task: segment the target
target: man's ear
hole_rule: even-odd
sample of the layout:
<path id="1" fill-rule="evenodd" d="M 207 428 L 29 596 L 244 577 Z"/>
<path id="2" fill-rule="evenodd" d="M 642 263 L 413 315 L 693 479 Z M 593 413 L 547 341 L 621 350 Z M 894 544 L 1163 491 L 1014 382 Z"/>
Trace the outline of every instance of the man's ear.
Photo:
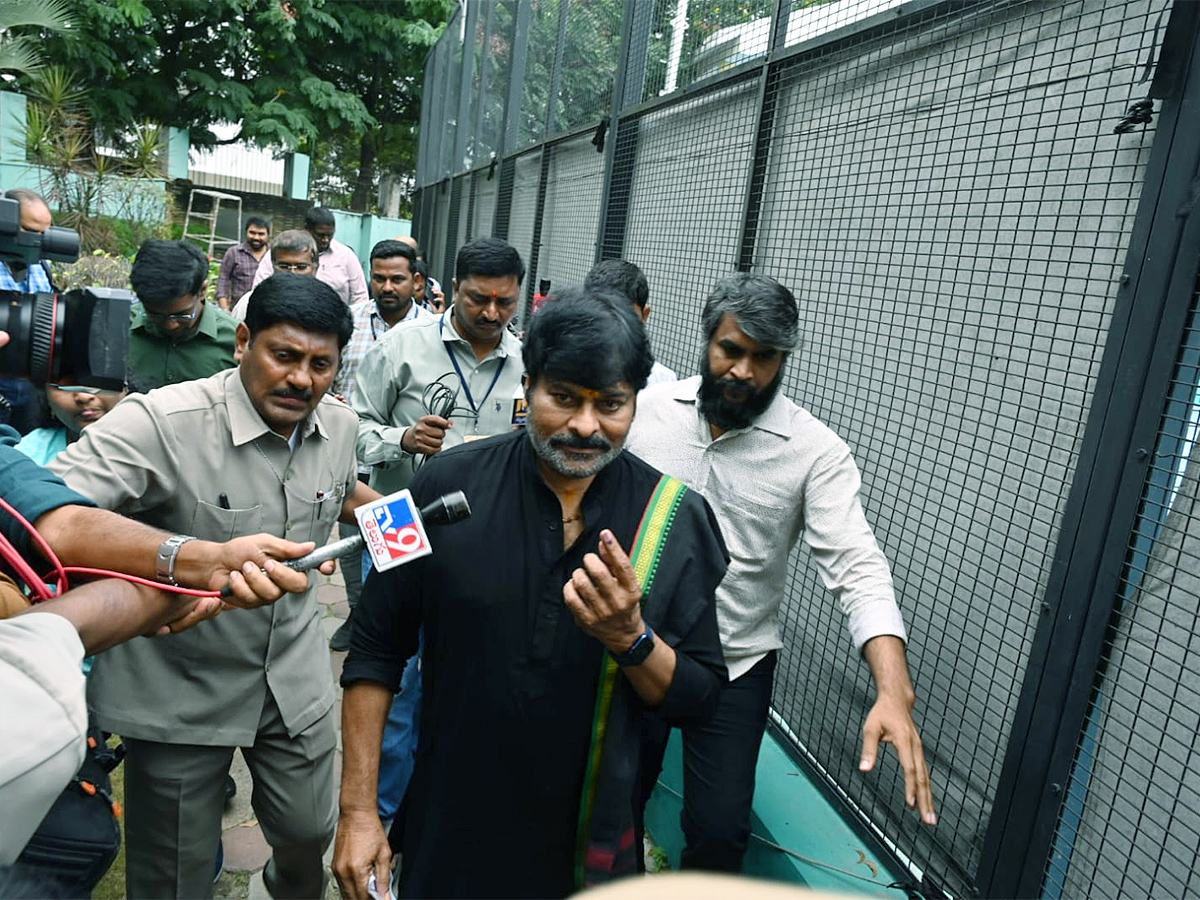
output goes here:
<path id="1" fill-rule="evenodd" d="M 651 308 L 648 303 L 640 308 L 640 312 L 643 325 L 647 324 L 651 313 Z"/>
<path id="2" fill-rule="evenodd" d="M 251 336 L 248 326 L 243 322 L 239 322 L 236 329 L 235 336 L 235 345 L 234 354 L 235 362 L 240 363 L 249 344 Z"/>

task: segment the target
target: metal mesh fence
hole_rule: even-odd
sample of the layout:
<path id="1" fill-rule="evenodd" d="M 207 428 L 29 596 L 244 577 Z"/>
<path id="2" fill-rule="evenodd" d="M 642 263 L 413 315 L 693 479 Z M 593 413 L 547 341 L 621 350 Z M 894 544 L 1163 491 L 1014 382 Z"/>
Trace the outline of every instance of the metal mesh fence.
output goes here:
<path id="1" fill-rule="evenodd" d="M 922 860 L 952 860 L 964 879 L 978 860 L 977 829 L 990 810 L 1066 495 L 1069 489 L 1152 135 L 1114 136 L 1111 127 L 1124 114 L 1158 10 L 1153 4 L 983 4 L 966 13 L 928 16 L 920 26 L 814 51 L 780 74 L 770 172 L 762 204 L 755 267 L 799 288 L 806 345 L 785 383 L 789 393 L 848 441 L 864 472 L 864 505 L 890 561 L 911 633 L 909 656 L 922 701 L 923 736 L 933 753 L 941 803 L 941 825 L 931 834 L 896 806 L 904 778 L 893 760 L 874 784 L 855 777 L 859 735 L 843 723 L 861 719 L 870 695 L 868 674 L 848 654 L 838 614 L 811 566 L 798 559 L 785 616 L 785 645 L 774 703 L 798 737 L 859 803 Z M 1063 33 L 1082 41 L 1069 55 L 1060 50 Z"/>
<path id="2" fill-rule="evenodd" d="M 683 378 L 697 371 L 702 298 L 720 276 L 740 265 L 778 278 L 800 297 L 805 346 L 785 371 L 784 392 L 826 422 L 850 445 L 863 473 L 864 508 L 894 569 L 942 822 L 934 832 L 902 811 L 903 777 L 893 755 L 865 779 L 857 771 L 860 725 L 872 698 L 867 669 L 854 657 L 837 608 L 801 550 L 794 557 L 782 614 L 784 645 L 772 701 L 781 730 L 920 872 L 956 895 L 971 892 L 1079 452 L 1155 129 L 1142 127 L 1118 137 L 1112 128 L 1143 95 L 1166 0 L 982 0 L 982 3 L 846 0 L 781 3 L 787 23 L 772 23 L 773 0 L 516 0 L 475 12 L 478 26 L 508 54 L 491 70 L 484 53 L 478 145 L 504 158 L 489 181 L 484 157 L 453 160 L 445 152 L 459 99 L 449 69 L 462 64 L 456 18 L 427 66 L 448 92 L 439 96 L 426 85 L 426 104 L 440 104 L 427 123 L 451 122 L 425 149 L 442 167 L 421 166 L 434 210 L 419 227 L 447 268 L 466 237 L 489 234 L 494 220 L 529 264 L 527 290 L 548 278 L 556 289 L 581 281 L 598 256 L 624 256 L 648 274 L 652 312 L 648 327 L 656 355 Z M 1165 819 L 1166 799 L 1063 813 L 1068 826 L 1049 881 L 1070 895 L 1124 891 L 1130 873 L 1160 877 L 1116 848 L 1159 839 L 1146 823 Z M 1168 785 L 1191 744 L 1183 742 L 1192 710 L 1200 710 L 1173 685 L 1162 700 L 1145 702 L 1146 686 L 1129 683 L 1130 699 L 1098 696 L 1096 717 L 1111 752 L 1109 783 L 1136 793 L 1151 764 L 1134 765 L 1120 751 L 1141 715 L 1155 728 L 1177 722 L 1178 747 L 1152 757 Z M 1197 828 L 1188 818 L 1160 883 L 1166 892 L 1193 891 L 1182 866 L 1195 858 Z M 1180 616 L 1135 623 L 1157 636 L 1169 619 L 1183 629 L 1184 567 L 1159 579 L 1173 585 Z M 1157 664 L 1179 668 L 1185 637 L 1147 643 Z M 1114 626 L 1112 666 L 1132 658 L 1131 639 Z M 625 102 L 605 135 L 618 74 L 626 76 Z M 1169 513 L 1182 536 L 1181 498 Z M 528 21 L 524 52 L 513 23 Z M 519 97 L 519 109 L 496 108 L 497 100 Z M 509 121 L 507 143 L 489 122 Z"/>
<path id="3" fill-rule="evenodd" d="M 1065 791 L 1058 826 L 1059 839 L 1046 870 L 1047 896 L 1182 897 L 1200 894 L 1200 764 L 1195 756 L 1200 725 L 1200 660 L 1195 636 L 1200 630 L 1200 370 L 1200 282 L 1159 428 L 1158 443 L 1142 497 L 1142 508 L 1129 542 L 1128 558 L 1085 726 L 1078 746 L 1075 769 Z"/>

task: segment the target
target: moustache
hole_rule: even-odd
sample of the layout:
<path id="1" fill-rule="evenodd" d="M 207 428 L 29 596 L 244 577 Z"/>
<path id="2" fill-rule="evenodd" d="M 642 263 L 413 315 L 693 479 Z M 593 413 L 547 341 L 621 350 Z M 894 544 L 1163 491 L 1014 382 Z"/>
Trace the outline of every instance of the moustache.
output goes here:
<path id="1" fill-rule="evenodd" d="M 732 379 L 722 378 L 717 380 L 717 386 L 723 391 L 727 391 L 741 399 L 745 399 L 754 395 L 757 391 L 753 384 L 749 382 Z"/>
<path id="2" fill-rule="evenodd" d="M 282 390 L 271 392 L 276 396 L 287 399 L 293 399 L 307 402 L 311 400 L 314 393 L 310 390 L 289 390 Z"/>
<path id="3" fill-rule="evenodd" d="M 605 452 L 611 449 L 611 443 L 598 434 L 589 438 L 580 436 L 559 436 L 551 437 L 549 441 L 550 446 L 557 449 L 594 450 Z"/>

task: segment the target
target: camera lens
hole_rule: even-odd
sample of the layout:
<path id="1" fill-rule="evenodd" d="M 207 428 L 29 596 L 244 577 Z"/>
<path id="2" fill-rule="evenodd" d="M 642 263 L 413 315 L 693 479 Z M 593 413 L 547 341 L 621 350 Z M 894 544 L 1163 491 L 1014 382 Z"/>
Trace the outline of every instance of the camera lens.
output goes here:
<path id="1" fill-rule="evenodd" d="M 74 290 L 60 296 L 51 294 L 24 294 L 0 290 L 0 329 L 9 333 L 9 344 L 0 350 L 0 375 L 24 377 L 39 384 L 68 375 L 80 385 L 117 390 L 125 385 L 130 311 L 135 296 L 129 291 L 96 287 Z"/>
<path id="2" fill-rule="evenodd" d="M 59 374 L 54 366 L 56 344 L 61 344 L 64 315 L 54 294 L 21 294 L 4 290 L 0 295 L 0 329 L 9 333 L 9 344 L 0 351 L 0 375 L 26 377 L 38 384 L 51 380 Z"/>

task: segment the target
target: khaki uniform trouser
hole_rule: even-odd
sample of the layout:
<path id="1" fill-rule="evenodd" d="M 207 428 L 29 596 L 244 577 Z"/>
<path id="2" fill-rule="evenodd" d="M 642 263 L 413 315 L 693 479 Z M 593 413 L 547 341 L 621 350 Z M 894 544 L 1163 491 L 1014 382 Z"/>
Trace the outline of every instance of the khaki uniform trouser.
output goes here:
<path id="1" fill-rule="evenodd" d="M 127 739 L 128 754 L 125 763 L 127 896 L 133 900 L 156 898 L 212 898 L 216 854 L 224 806 L 224 782 L 235 748 L 163 743 Z M 333 708 L 295 738 L 289 738 L 275 701 L 268 690 L 254 745 L 241 748 L 253 780 L 252 805 L 273 854 L 263 875 L 269 892 L 276 898 L 316 898 L 324 895 L 323 853 L 333 839 L 336 822 L 333 787 L 333 766 L 336 738 Z"/>

